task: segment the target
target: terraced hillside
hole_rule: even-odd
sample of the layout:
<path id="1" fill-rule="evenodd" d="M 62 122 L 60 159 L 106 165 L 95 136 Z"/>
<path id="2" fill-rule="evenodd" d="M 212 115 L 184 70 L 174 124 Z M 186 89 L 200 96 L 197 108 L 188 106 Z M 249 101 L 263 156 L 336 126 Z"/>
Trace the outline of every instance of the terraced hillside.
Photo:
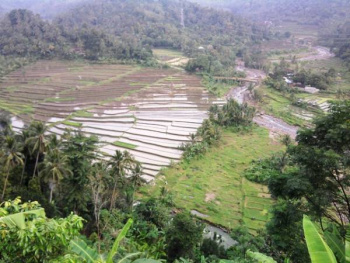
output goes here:
<path id="1" fill-rule="evenodd" d="M 180 159 L 182 153 L 177 147 L 189 140 L 189 135 L 195 132 L 207 115 L 207 111 L 211 104 L 216 103 L 220 104 L 225 102 L 216 99 L 203 88 L 199 78 L 173 69 L 153 69 L 122 65 L 106 65 L 88 64 L 80 62 L 41 61 L 14 72 L 5 78 L 0 85 L 0 107 L 17 115 L 13 120 L 13 128 L 18 130 L 23 127 L 24 123 L 33 119 L 48 122 L 51 127 L 50 132 L 62 135 L 67 128 L 74 130 L 80 129 L 85 133 L 99 136 L 102 143 L 100 148 L 103 158 L 113 155 L 116 149 L 130 151 L 143 165 L 145 179 L 150 180 L 164 167 Z"/>

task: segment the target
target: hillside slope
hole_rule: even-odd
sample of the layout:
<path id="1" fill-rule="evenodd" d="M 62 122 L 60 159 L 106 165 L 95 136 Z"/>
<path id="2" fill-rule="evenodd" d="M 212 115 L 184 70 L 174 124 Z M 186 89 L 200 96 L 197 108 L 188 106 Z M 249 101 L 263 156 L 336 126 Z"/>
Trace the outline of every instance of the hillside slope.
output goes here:
<path id="1" fill-rule="evenodd" d="M 102 30 L 98 30 L 92 27 L 86 26 L 79 28 L 63 29 L 58 25 L 44 20 L 39 16 L 28 10 L 22 9 L 16 9 L 7 14 L 0 22 L 0 55 L 13 56 L 43 58 L 62 57 L 68 59 L 80 57 L 91 59 L 98 59 L 102 58 L 115 59 L 136 59 L 140 60 L 145 59 L 152 55 L 149 51 L 139 49 L 135 46 L 118 43 L 114 37 L 107 34 Z"/>
<path id="2" fill-rule="evenodd" d="M 74 9 L 56 20 L 61 26 L 72 28 L 82 26 L 85 24 L 90 25 L 96 28 L 100 28 L 121 38 L 131 41 L 142 41 L 143 45 L 148 45 L 156 47 L 166 47 L 187 49 L 196 48 L 200 45 L 222 45 L 240 47 L 254 41 L 260 40 L 264 37 L 264 32 L 253 24 L 228 12 L 224 12 L 202 7 L 196 4 L 185 2 L 162 0 L 158 1 L 152 0 L 135 0 L 131 1 L 123 0 L 104 0 L 106 1 L 91 2 Z"/>
<path id="3" fill-rule="evenodd" d="M 217 7 L 222 7 L 229 9 L 233 12 L 255 20 L 267 20 L 275 22 L 295 22 L 323 26 L 332 23 L 340 22 L 350 18 L 350 6 L 349 1 L 345 0 L 263 0 L 265 1 L 257 0 L 223 0 L 219 1 L 209 0 L 192 0 L 193 1 L 205 5 Z"/>

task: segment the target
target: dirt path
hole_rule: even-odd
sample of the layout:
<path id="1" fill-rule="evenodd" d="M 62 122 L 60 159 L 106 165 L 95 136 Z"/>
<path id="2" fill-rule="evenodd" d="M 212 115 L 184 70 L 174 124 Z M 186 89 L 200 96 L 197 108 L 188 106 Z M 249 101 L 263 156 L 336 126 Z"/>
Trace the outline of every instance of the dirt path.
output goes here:
<path id="1" fill-rule="evenodd" d="M 295 140 L 298 128 L 296 126 L 292 126 L 277 118 L 269 115 L 263 114 L 258 112 L 256 116 L 253 120 L 258 125 L 268 129 L 272 134 L 281 134 L 279 135 L 287 134 Z M 226 95 L 226 99 L 234 99 L 240 104 L 246 103 L 251 104 L 249 87 L 249 83 L 244 83 L 244 85 L 240 87 L 236 87 L 231 89 Z M 245 68 L 243 61 L 238 61 L 238 64 L 236 68 L 239 71 L 244 71 L 246 74 L 246 78 L 251 79 L 256 79 L 258 78 L 262 80 L 266 78 L 266 74 L 263 71 L 255 69 Z"/>
<path id="2" fill-rule="evenodd" d="M 313 51 L 308 55 L 302 58 L 298 59 L 300 61 L 304 61 L 321 60 L 325 60 L 334 57 L 334 54 L 330 52 L 330 49 L 326 47 L 319 46 L 315 46 L 314 48 L 313 46 Z"/>
<path id="3" fill-rule="evenodd" d="M 254 117 L 253 121 L 258 124 L 258 125 L 268 129 L 269 130 L 273 133 L 282 134 L 286 134 L 290 136 L 291 138 L 295 139 L 297 133 L 298 127 L 290 125 L 279 119 L 269 115 L 263 114 L 261 114 Z"/>
<path id="4" fill-rule="evenodd" d="M 226 95 L 226 99 L 232 99 L 236 100 L 239 104 L 243 104 L 246 100 L 247 102 L 247 97 L 249 93 L 248 86 L 246 85 L 244 86 L 239 87 L 235 88 L 232 88 Z"/>

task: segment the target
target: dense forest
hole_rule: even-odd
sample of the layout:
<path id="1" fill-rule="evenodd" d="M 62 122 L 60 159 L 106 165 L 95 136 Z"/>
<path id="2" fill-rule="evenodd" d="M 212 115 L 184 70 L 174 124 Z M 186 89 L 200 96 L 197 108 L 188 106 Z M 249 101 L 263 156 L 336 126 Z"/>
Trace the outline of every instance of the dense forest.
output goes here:
<path id="1" fill-rule="evenodd" d="M 343 21 L 349 17 L 349 8 L 348 1 L 344 0 L 336 0 L 332 1 L 322 0 L 308 0 L 304 1 L 298 0 L 295 1 L 291 0 L 268 0 L 264 1 L 254 0 L 247 1 L 241 0 L 223 0 L 219 1 L 203 0 L 194 0 L 192 1 L 212 6 L 218 6 L 250 18 L 259 21 L 271 21 L 278 24 L 282 22 L 296 22 L 303 24 L 323 26 L 335 23 L 333 22 Z"/>
<path id="2" fill-rule="evenodd" d="M 0 54 L 7 56 L 21 56 L 41 58 L 50 58 L 55 57 L 72 58 L 81 57 L 89 59 L 100 60 L 105 58 L 123 60 L 150 61 L 152 56 L 151 48 L 163 47 L 181 50 L 185 55 L 194 58 L 189 70 L 198 68 L 217 74 L 233 74 L 235 58 L 244 54 L 249 47 L 270 37 L 270 32 L 229 12 L 205 8 L 189 2 L 167 1 L 132 1 L 115 0 L 111 1 L 88 2 L 81 4 L 50 22 L 43 20 L 32 12 L 21 9 L 7 14 L 1 22 Z M 32 30 L 36 34 L 31 34 Z"/>
<path id="3" fill-rule="evenodd" d="M 219 11 L 202 7 L 189 2 L 171 1 L 136 1 L 113 0 L 85 4 L 57 18 L 55 22 L 65 29 L 73 29 L 88 25 L 99 30 L 104 30 L 127 43 L 138 43 L 144 46 L 179 49 L 186 55 L 193 58 L 197 58 L 196 67 L 206 68 L 203 64 L 211 64 L 210 70 L 217 73 L 228 70 L 233 67 L 236 56 L 241 56 L 248 47 L 262 41 L 270 36 L 269 32 L 254 24 L 229 12 Z"/>
<path id="4" fill-rule="evenodd" d="M 23 9 L 10 11 L 1 21 L 1 28 L 0 51 L 3 56 L 20 56 L 44 58 L 61 57 L 68 57 L 82 56 L 91 59 L 96 59 L 106 57 L 113 58 L 134 58 L 138 55 L 142 60 L 142 55 L 128 52 L 122 47 L 110 36 L 98 30 L 85 26 L 77 30 L 66 30 L 55 24 L 50 23 L 41 19 L 39 15 L 36 15 L 30 11 Z"/>

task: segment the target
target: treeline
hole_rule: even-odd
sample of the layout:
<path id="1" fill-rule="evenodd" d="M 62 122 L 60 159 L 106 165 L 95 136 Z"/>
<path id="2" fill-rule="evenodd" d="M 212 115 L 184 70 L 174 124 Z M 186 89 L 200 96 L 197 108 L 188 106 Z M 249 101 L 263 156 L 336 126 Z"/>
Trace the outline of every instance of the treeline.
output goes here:
<path id="1" fill-rule="evenodd" d="M 203 70 L 208 72 L 222 73 L 233 70 L 236 56 L 240 54 L 251 45 L 269 37 L 269 32 L 231 13 L 202 7 L 196 4 L 184 1 L 160 1 L 148 0 L 144 1 L 138 0 L 131 1 L 121 0 L 112 0 L 86 3 L 54 20 L 63 28 L 71 30 L 86 25 L 91 26 L 96 29 L 104 31 L 115 36 L 124 43 L 136 43 L 142 47 L 160 47 L 180 50 L 189 57 L 194 58 L 188 66 L 189 71 Z"/>
<path id="2" fill-rule="evenodd" d="M 202 124 L 199 128 L 196 134 L 191 134 L 190 141 L 181 145 L 180 149 L 184 151 L 182 158 L 186 161 L 189 161 L 195 158 L 199 158 L 205 154 L 210 147 L 217 145 L 220 141 L 222 133 L 222 128 L 227 128 L 235 130 L 240 130 L 249 129 L 253 122 L 253 118 L 256 112 L 255 108 L 249 106 L 245 103 L 241 105 L 231 98 L 222 108 L 217 105 L 211 106 L 209 110 L 209 119 L 204 120 Z"/>
<path id="3" fill-rule="evenodd" d="M 46 58 L 44 59 L 56 57 L 67 59 L 83 58 L 93 60 L 105 59 L 114 60 L 131 60 L 144 61 L 152 57 L 152 52 L 148 49 L 134 47 L 132 43 L 122 43 L 117 41 L 114 37 L 92 27 L 84 26 L 78 29 L 67 29 L 55 23 L 50 23 L 44 20 L 39 16 L 30 11 L 22 9 L 10 11 L 0 22 L 0 54 L 7 57 Z"/>
<path id="4" fill-rule="evenodd" d="M 269 87 L 275 89 L 282 92 L 286 92 L 287 91 L 291 92 L 296 89 L 289 86 L 291 85 L 286 82 L 286 78 L 291 81 L 292 81 L 294 86 L 301 87 L 310 86 L 325 91 L 331 87 L 334 83 L 336 78 L 336 72 L 334 68 L 330 68 L 328 71 L 322 72 L 313 72 L 310 70 L 300 69 L 296 61 L 294 63 L 293 61 L 289 62 L 284 59 L 282 59 L 279 64 L 276 64 L 266 80 L 263 82 Z"/>
<path id="5" fill-rule="evenodd" d="M 121 0 L 103 1 L 93 1 L 81 4 L 50 22 L 44 20 L 30 11 L 22 9 L 14 10 L 5 16 L 0 23 L 0 54 L 7 56 L 14 56 L 42 58 L 58 57 L 68 59 L 83 58 L 95 60 L 132 60 L 150 65 L 155 65 L 151 49 L 157 47 L 181 50 L 186 55 L 193 58 L 187 66 L 187 70 L 192 72 L 203 71 L 218 75 L 234 75 L 235 60 L 237 56 L 243 56 L 251 46 L 271 37 L 270 32 L 262 27 L 258 26 L 228 12 L 205 8 L 191 2 L 140 0 L 129 1 Z"/>
<path id="6" fill-rule="evenodd" d="M 300 0 L 267 0 L 263 1 L 257 0 L 252 0 L 248 1 L 242 0 L 225 0 L 219 1 L 197 0 L 196 2 L 202 2 L 209 5 L 214 6 L 224 7 L 231 10 L 234 12 L 258 21 L 271 21 L 275 23 L 286 22 L 294 22 L 306 25 L 327 26 L 335 22 L 345 21 L 349 16 L 350 5 L 347 0 L 333 0 L 329 1 L 325 0 L 308 0 L 304 1 Z"/>

